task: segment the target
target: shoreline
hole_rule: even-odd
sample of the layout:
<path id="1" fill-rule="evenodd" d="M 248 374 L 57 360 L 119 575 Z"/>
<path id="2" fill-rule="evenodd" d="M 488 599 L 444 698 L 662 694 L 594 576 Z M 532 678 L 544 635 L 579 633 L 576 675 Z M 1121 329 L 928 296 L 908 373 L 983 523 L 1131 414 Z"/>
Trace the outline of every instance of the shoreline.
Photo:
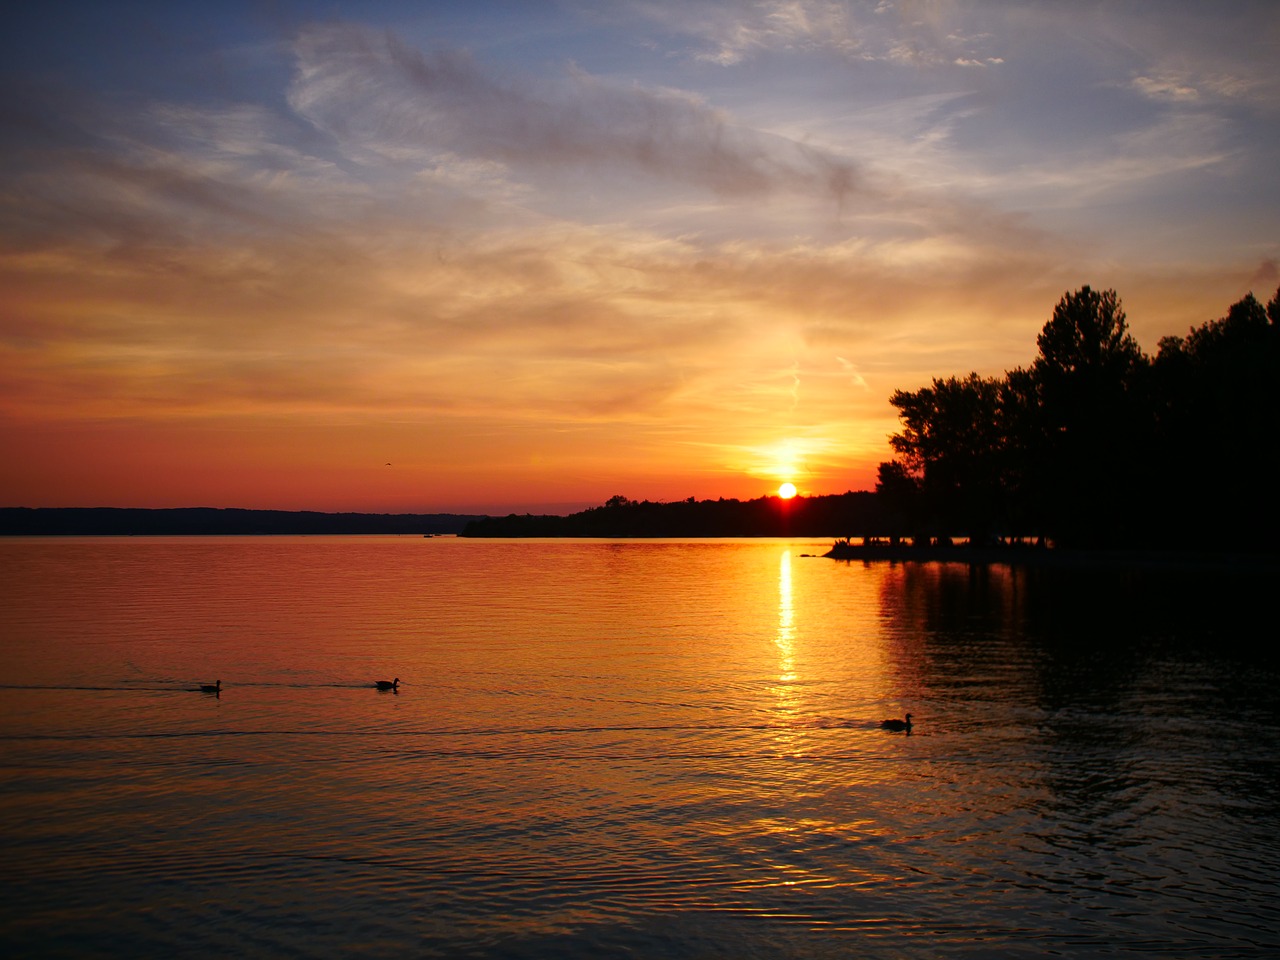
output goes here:
<path id="1" fill-rule="evenodd" d="M 1223 553 L 1201 550 L 1127 550 L 1055 548 L 1031 546 L 975 547 L 969 546 L 860 545 L 836 542 L 822 557 L 845 562 L 962 563 L 969 565 L 1004 565 L 1067 568 L 1128 567 L 1171 569 L 1206 569 L 1252 573 L 1280 572 L 1280 556 L 1273 554 Z"/>

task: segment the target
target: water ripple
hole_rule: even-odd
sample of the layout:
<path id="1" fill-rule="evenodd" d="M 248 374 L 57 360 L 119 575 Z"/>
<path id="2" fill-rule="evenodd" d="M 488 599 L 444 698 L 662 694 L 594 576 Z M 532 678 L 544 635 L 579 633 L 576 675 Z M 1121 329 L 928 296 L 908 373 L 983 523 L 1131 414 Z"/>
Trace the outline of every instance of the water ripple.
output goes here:
<path id="1" fill-rule="evenodd" d="M 1229 626 L 1197 613 L 1152 627 L 1087 614 L 1107 585 L 1058 582 L 1049 574 L 794 562 L 785 545 L 521 544 L 430 543 L 431 554 L 387 544 L 247 542 L 24 547 L 0 546 L 0 564 L 22 591 L 0 610 L 0 836 L 6 848 L 0 942 L 13 955 L 224 955 L 823 957 L 1248 957 L 1280 952 L 1280 733 L 1276 663 L 1215 639 Z M 1220 583 L 1198 593 L 1172 583 L 1178 604 L 1236 595 Z M 878 730 L 880 717 L 915 715 L 911 737 Z M 401 676 L 399 695 L 380 695 L 364 677 Z M 191 687 L 222 676 L 221 697 L 193 694 Z"/>

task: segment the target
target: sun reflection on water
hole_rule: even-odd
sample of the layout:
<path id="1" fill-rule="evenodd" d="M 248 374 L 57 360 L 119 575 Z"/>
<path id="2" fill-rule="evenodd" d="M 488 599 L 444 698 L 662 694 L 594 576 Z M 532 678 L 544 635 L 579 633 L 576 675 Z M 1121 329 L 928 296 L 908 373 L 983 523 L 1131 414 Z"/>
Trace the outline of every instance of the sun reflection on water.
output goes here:
<path id="1" fill-rule="evenodd" d="M 777 679 L 772 689 L 775 715 L 784 722 L 775 736 L 776 745 L 783 755 L 796 755 L 803 752 L 797 726 L 802 717 L 795 658 L 796 636 L 790 549 L 784 549 L 780 558 L 778 581 L 778 625 L 774 642 L 777 649 Z"/>
<path id="2" fill-rule="evenodd" d="M 796 679 L 794 658 L 795 650 L 795 637 L 793 595 L 791 561 L 791 553 L 789 549 L 782 551 L 779 573 L 779 584 L 778 629 L 775 643 L 779 652 L 779 683 L 784 685 L 793 683 Z"/>

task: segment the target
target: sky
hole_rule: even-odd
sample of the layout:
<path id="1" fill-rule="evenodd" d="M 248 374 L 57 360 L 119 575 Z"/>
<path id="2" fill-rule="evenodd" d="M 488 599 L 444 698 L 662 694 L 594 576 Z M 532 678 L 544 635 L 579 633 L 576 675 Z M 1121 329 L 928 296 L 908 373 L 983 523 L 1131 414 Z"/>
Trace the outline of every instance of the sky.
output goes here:
<path id="1" fill-rule="evenodd" d="M 871 488 L 898 424 L 888 396 L 969 371 L 995 376 L 1034 359 L 1036 336 L 1062 294 L 1086 285 L 1117 290 L 1142 348 L 1219 316 L 1251 290 L 1265 303 L 1280 284 L 1280 5 L 1269 0 L 1071 2 L 1067 0 L 528 0 L 524 2 L 46 2 L 8 5 L 0 32 L 0 506 L 204 506 L 380 512 L 571 512 L 618 495 L 645 500 L 764 496 L 788 480 L 810 496 Z"/>

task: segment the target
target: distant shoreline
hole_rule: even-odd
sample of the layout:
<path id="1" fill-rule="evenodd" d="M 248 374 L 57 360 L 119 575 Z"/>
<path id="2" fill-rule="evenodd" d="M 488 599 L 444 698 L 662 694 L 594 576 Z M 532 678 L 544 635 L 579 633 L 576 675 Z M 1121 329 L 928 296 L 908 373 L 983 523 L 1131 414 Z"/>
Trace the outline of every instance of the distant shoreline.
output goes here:
<path id="1" fill-rule="evenodd" d="M 967 546 L 863 545 L 838 542 L 822 557 L 847 562 L 868 562 L 961 563 L 973 565 L 1003 564 L 1008 565 L 1066 568 L 1117 567 L 1235 570 L 1252 573 L 1280 572 L 1280 556 L 1270 553 L 1215 552 L 1202 550 L 1081 549 L 1028 546 L 1001 546 L 981 547 Z"/>
<path id="2" fill-rule="evenodd" d="M 404 536 L 473 535 L 472 523 L 482 522 L 504 527 L 512 520 L 515 527 L 491 534 L 507 539 L 576 538 L 609 540 L 680 539 L 694 540 L 775 538 L 789 534 L 781 530 L 721 529 L 713 533 L 667 527 L 649 534 L 605 529 L 564 531 L 568 517 L 493 518 L 486 515 L 342 513 L 215 508 L 46 508 L 0 507 L 0 537 L 61 537 L 347 535 L 393 535 Z M 1078 549 L 1018 545 L 975 547 L 966 545 L 946 546 L 878 543 L 866 545 L 835 538 L 831 550 L 815 556 L 846 562 L 943 563 L 1068 568 L 1130 568 L 1197 569 L 1251 573 L 1280 573 L 1280 554 L 1273 552 L 1219 552 L 1201 549 Z M 827 539 L 823 533 L 791 531 L 790 536 L 806 539 Z"/>
<path id="3" fill-rule="evenodd" d="M 42 508 L 0 507 L 0 536 L 191 536 L 340 534 L 398 534 L 419 535 L 458 534 L 481 515 L 424 514 L 328 513 L 313 511 L 289 511 L 202 507 L 157 509 L 139 508 Z"/>

